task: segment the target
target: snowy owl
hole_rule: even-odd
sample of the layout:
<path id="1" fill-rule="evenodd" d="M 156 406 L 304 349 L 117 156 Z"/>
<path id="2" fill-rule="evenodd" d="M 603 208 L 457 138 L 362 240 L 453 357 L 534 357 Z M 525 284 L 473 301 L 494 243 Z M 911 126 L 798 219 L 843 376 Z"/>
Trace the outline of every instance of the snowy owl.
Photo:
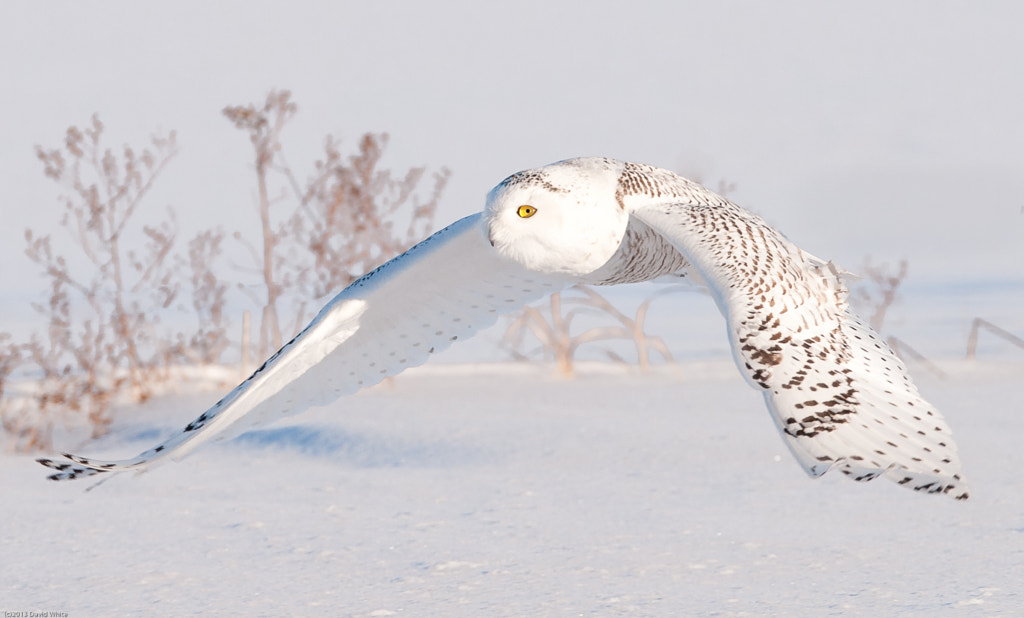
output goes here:
<path id="1" fill-rule="evenodd" d="M 662 168 L 601 158 L 578 158 L 511 175 L 489 193 L 484 211 L 461 219 L 354 282 L 327 304 L 310 324 L 225 397 L 169 439 L 132 459 L 108 462 L 67 454 L 64 460 L 40 459 L 42 464 L 57 471 L 50 479 L 63 480 L 148 468 L 170 457 L 180 458 L 208 440 L 236 435 L 259 423 L 327 403 L 426 361 L 434 353 L 494 323 L 499 315 L 576 283 L 601 285 L 645 281 L 675 273 L 707 285 L 725 319 L 735 361 L 745 380 L 760 392 L 786 444 L 808 474 L 817 477 L 834 468 L 856 480 L 865 481 L 883 475 L 913 490 L 965 499 L 969 494 L 949 427 L 938 411 L 922 398 L 892 349 L 849 308 L 841 270 L 801 250 L 760 218 L 699 185 Z"/>

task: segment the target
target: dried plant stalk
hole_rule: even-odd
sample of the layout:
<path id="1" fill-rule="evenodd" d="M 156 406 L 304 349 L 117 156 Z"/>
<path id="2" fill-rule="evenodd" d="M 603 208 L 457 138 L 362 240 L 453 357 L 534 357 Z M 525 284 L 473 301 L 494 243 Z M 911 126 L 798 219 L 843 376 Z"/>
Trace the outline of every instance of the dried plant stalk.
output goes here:
<path id="1" fill-rule="evenodd" d="M 578 295 L 565 297 L 563 292 L 552 294 L 546 314 L 533 307 L 526 307 L 515 317 L 502 338 L 502 346 L 509 350 L 516 359 L 526 359 L 539 353 L 550 356 L 556 363 L 561 373 L 566 376 L 573 376 L 575 356 L 580 346 L 591 342 L 622 339 L 632 341 L 636 348 L 638 365 L 645 371 L 649 366 L 652 353 L 656 352 L 668 362 L 672 362 L 672 355 L 660 337 L 648 335 L 644 329 L 644 322 L 653 296 L 643 301 L 632 318 L 618 310 L 604 297 L 588 286 L 576 285 L 567 291 Z M 595 313 L 600 316 L 610 318 L 617 324 L 594 327 L 578 333 L 573 332 L 573 321 L 583 312 Z M 527 332 L 539 342 L 540 348 L 525 352 L 520 351 L 524 346 Z M 563 309 L 563 301 L 571 308 Z"/>
<path id="2" fill-rule="evenodd" d="M 1024 339 L 1021 338 L 989 321 L 977 316 L 972 322 L 968 338 L 966 353 L 966 359 L 975 359 L 977 354 L 977 349 L 980 332 L 983 329 L 988 331 L 994 335 L 1020 348 L 1024 348 Z"/>
<path id="3" fill-rule="evenodd" d="M 875 266 L 869 262 L 865 263 L 864 270 L 867 281 L 870 285 L 862 285 L 856 288 L 854 298 L 864 309 L 865 313 L 870 314 L 869 325 L 877 332 L 881 332 L 888 311 L 898 298 L 898 291 L 908 273 L 908 260 L 900 260 L 896 272 L 892 272 L 887 264 Z"/>
<path id="4" fill-rule="evenodd" d="M 418 193 L 426 169 L 414 168 L 398 178 L 381 164 L 388 140 L 386 134 L 366 134 L 360 139 L 358 153 L 345 158 L 339 147 L 339 140 L 330 135 L 325 139 L 324 158 L 316 162 L 307 181 L 301 182 L 284 157 L 281 139 L 282 130 L 298 110 L 287 89 L 271 91 L 262 105 L 229 106 L 222 111 L 236 127 L 248 133 L 255 152 L 258 208 L 262 226 L 262 246 L 247 245 L 259 265 L 262 293 L 255 298 L 263 306 L 257 354 L 264 355 L 280 347 L 283 332 L 278 307 L 286 295 L 293 299 L 295 322 L 291 329 L 296 332 L 305 320 L 306 299 L 315 299 L 340 290 L 360 275 L 409 248 L 430 231 L 437 203 L 449 175 L 446 169 L 434 174 L 433 188 L 425 198 Z M 403 227 L 395 224 L 404 216 L 407 220 Z"/>
<path id="5" fill-rule="evenodd" d="M 167 378 L 173 363 L 216 363 L 228 345 L 226 308 L 228 285 L 210 266 L 222 255 L 224 233 L 218 229 L 201 232 L 188 243 L 187 258 L 174 255 L 177 227 L 173 209 L 140 222 L 142 206 L 153 185 L 177 151 L 174 133 L 152 138 L 144 149 L 126 146 L 117 152 L 103 146 L 104 125 L 95 115 L 87 128 L 69 127 L 60 148 L 36 148 L 45 174 L 61 186 L 62 223 L 81 255 L 58 255 L 52 237 L 26 230 L 27 256 L 41 269 L 49 287 L 49 300 L 33 305 L 47 323 L 46 331 L 23 344 L 12 344 L 8 335 L 0 334 L 0 421 L 22 448 L 47 448 L 55 423 L 82 419 L 98 437 L 110 426 L 110 404 L 124 394 L 139 402 L 151 397 L 155 383 Z M 357 276 L 405 250 L 430 231 L 437 202 L 449 175 L 446 169 L 434 174 L 432 190 L 420 191 L 427 172 L 421 167 L 396 175 L 381 164 L 388 140 L 387 134 L 365 134 L 355 155 L 344 157 L 335 138 L 327 136 L 323 157 L 303 186 L 283 157 L 281 134 L 298 109 L 288 91 L 271 91 L 263 104 L 226 107 L 223 114 L 250 137 L 255 154 L 258 212 L 263 230 L 258 246 L 241 239 L 255 256 L 261 281 L 259 303 L 262 307 L 258 356 L 281 346 L 283 326 L 278 312 L 287 294 L 295 305 L 293 330 L 303 325 L 306 302 L 345 286 Z M 191 334 L 165 332 L 157 318 L 175 305 L 185 287 L 199 325 Z M 14 401 L 3 389 L 14 366 L 31 365 L 40 378 L 34 395 Z"/>
<path id="6" fill-rule="evenodd" d="M 154 223 L 137 223 L 143 202 L 156 180 L 177 152 L 174 133 L 153 137 L 141 151 L 126 145 L 118 152 L 103 146 L 104 126 L 96 115 L 86 128 L 70 127 L 60 148 L 36 148 L 46 176 L 60 184 L 61 224 L 74 242 L 62 245 L 79 250 L 78 256 L 58 255 L 51 237 L 26 230 L 26 256 L 40 268 L 49 285 L 48 301 L 32 304 L 47 323 L 46 330 L 18 347 L 19 355 L 12 357 L 40 376 L 33 392 L 16 400 L 5 395 L 2 406 L 4 427 L 21 449 L 47 448 L 56 423 L 84 423 L 95 437 L 103 434 L 111 423 L 110 404 L 121 393 L 141 401 L 151 396 L 154 381 L 166 375 L 167 366 L 179 354 L 171 339 L 161 333 L 156 315 L 171 306 L 180 292 L 171 256 L 178 232 L 173 212 L 169 209 Z"/>

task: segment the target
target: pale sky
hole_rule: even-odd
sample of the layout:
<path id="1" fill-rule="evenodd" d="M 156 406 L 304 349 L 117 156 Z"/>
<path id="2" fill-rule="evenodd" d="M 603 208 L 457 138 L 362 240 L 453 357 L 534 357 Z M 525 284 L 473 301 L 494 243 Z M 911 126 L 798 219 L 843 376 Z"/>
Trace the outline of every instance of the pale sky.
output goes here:
<path id="1" fill-rule="evenodd" d="M 108 145 L 142 144 L 150 132 L 176 129 L 180 153 L 160 180 L 148 208 L 175 207 L 184 235 L 209 226 L 256 229 L 249 139 L 220 115 L 224 105 L 261 101 L 271 88 L 289 88 L 301 108 L 284 139 L 290 162 L 302 172 L 317 155 L 324 135 L 333 131 L 350 144 L 365 131 L 390 132 L 389 162 L 402 169 L 411 165 L 448 166 L 453 173 L 437 225 L 479 210 L 488 189 L 512 172 L 574 156 L 598 155 L 649 163 L 700 176 L 712 187 L 722 178 L 739 185 L 731 198 L 768 219 L 806 250 L 855 270 L 869 254 L 877 261 L 908 258 L 917 281 L 1024 280 L 1024 36 L 1024 5 L 1011 2 L 635 2 L 311 2 L 12 2 L 0 6 L 0 167 L 7 224 L 0 232 L 0 283 L 5 301 L 43 285 L 23 254 L 25 226 L 45 230 L 58 220 L 57 187 L 43 176 L 33 145 L 58 146 L 68 125 L 83 125 L 98 111 L 108 128 Z"/>

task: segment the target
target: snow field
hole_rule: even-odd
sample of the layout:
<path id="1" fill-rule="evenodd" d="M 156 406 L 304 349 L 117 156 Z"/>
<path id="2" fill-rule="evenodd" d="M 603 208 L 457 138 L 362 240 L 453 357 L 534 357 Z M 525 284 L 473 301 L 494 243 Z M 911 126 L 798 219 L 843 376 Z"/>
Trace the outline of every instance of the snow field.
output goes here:
<path id="1" fill-rule="evenodd" d="M 136 478 L 116 478 L 84 493 L 85 485 L 44 483 L 45 471 L 26 456 L 0 457 L 0 483 L 4 498 L 0 605 L 7 611 L 44 608 L 73 615 L 282 615 L 315 611 L 344 616 L 807 615 L 1015 615 L 1024 607 L 1024 487 L 1017 473 L 1024 462 L 1018 443 L 1024 432 L 1018 365 L 951 362 L 941 365 L 951 376 L 943 382 L 912 366 L 924 394 L 946 414 L 958 440 L 973 494 L 967 503 L 915 494 L 883 480 L 858 485 L 834 473 L 812 482 L 786 451 L 757 393 L 746 387 L 728 360 L 662 366 L 647 375 L 602 364 L 584 366 L 575 381 L 550 377 L 543 367 L 524 365 L 428 365 L 355 397 L 207 448 Z M 136 413 L 120 415 L 113 433 L 85 454 L 133 455 L 195 416 L 220 393 L 167 395 Z"/>

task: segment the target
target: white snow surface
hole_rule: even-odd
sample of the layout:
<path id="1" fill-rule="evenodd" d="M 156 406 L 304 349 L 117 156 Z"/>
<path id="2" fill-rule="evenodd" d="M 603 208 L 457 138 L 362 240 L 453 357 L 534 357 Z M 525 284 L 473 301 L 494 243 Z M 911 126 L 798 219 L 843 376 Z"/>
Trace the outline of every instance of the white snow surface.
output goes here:
<path id="1" fill-rule="evenodd" d="M 689 360 L 642 373 L 621 365 L 585 363 L 572 381 L 553 376 L 549 366 L 521 364 L 428 364 L 356 396 L 207 448 L 137 477 L 116 477 L 87 492 L 90 483 L 51 483 L 30 456 L 0 455 L 0 488 L 4 509 L 0 549 L 0 608 L 6 611 L 68 612 L 69 616 L 161 615 L 514 616 L 863 616 L 1010 616 L 1024 612 L 1024 468 L 1021 376 L 1024 361 L 1014 360 L 940 361 L 944 380 L 911 364 L 923 394 L 942 410 L 954 429 L 973 493 L 966 503 L 911 492 L 883 479 L 859 485 L 834 472 L 814 481 L 805 476 L 780 440 L 758 393 L 746 387 L 729 359 Z M 222 393 L 171 393 L 118 416 L 111 434 L 96 443 L 63 445 L 93 456 L 132 456 L 188 422 Z"/>

